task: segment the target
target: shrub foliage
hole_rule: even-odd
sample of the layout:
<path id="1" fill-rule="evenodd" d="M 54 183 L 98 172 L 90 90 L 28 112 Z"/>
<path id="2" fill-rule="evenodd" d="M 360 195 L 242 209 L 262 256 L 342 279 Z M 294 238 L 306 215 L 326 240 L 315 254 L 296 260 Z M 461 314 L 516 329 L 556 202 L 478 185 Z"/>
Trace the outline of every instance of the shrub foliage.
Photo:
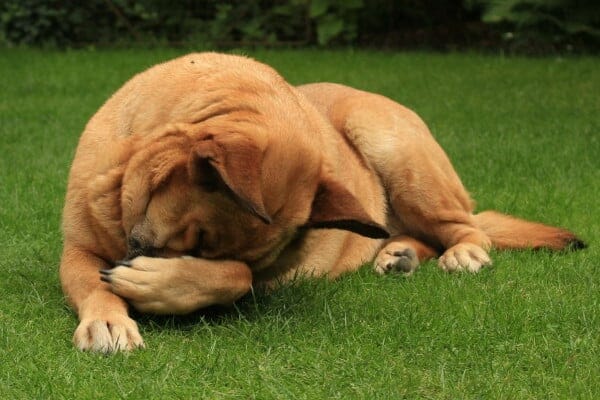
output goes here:
<path id="1" fill-rule="evenodd" d="M 233 0 L 224 1 L 212 0 L 4 0 L 0 5 L 0 41 L 6 45 L 48 45 L 62 47 L 96 44 L 162 43 L 201 44 L 208 46 L 255 45 L 359 45 L 403 47 L 424 46 L 433 47 L 478 45 L 491 42 L 492 46 L 541 44 L 547 46 L 597 46 L 600 40 L 600 4 L 595 0 L 371 0 L 265 0 L 255 1 Z"/>

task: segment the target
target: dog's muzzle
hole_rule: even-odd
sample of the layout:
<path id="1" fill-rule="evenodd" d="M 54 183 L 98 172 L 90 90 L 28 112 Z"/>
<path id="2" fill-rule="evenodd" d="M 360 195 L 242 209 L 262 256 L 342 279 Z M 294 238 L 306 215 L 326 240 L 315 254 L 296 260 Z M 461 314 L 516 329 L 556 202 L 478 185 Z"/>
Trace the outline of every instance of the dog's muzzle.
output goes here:
<path id="1" fill-rule="evenodd" d="M 135 237 L 130 237 L 128 240 L 127 253 L 125 259 L 130 260 L 135 258 L 139 256 L 146 256 L 151 257 L 155 254 L 156 248 Z"/>

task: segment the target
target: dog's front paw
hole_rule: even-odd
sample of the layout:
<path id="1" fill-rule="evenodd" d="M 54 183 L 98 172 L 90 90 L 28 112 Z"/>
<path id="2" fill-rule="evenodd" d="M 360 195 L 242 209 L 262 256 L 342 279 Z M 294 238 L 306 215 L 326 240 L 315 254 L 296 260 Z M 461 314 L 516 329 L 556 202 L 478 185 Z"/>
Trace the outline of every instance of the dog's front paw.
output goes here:
<path id="1" fill-rule="evenodd" d="M 145 347 L 143 340 L 139 332 L 136 322 L 127 316 L 118 314 L 120 315 L 110 315 L 105 317 L 91 318 L 87 318 L 82 320 L 74 333 L 73 340 L 75 346 L 80 350 L 107 353 L 111 353 L 121 351 L 127 351 Z"/>
<path id="2" fill-rule="evenodd" d="M 477 272 L 484 266 L 493 264 L 487 252 L 477 245 L 470 243 L 458 243 L 445 251 L 443 255 L 439 259 L 438 264 L 443 270 L 448 272 L 459 271 Z"/>
<path id="3" fill-rule="evenodd" d="M 159 314 L 185 314 L 196 309 L 196 299 L 198 291 L 198 287 L 195 281 L 189 277 L 189 268 L 185 268 L 184 260 L 180 258 L 154 258 L 141 256 L 129 261 L 119 261 L 114 269 L 100 271 L 102 280 L 109 284 L 112 292 L 126 299 L 136 309 L 141 312 Z"/>
<path id="4" fill-rule="evenodd" d="M 374 262 L 375 271 L 380 274 L 384 274 L 394 272 L 401 272 L 407 274 L 411 274 L 419 266 L 419 261 L 415 250 L 410 247 L 405 246 L 394 243 L 391 243 L 380 251 Z"/>

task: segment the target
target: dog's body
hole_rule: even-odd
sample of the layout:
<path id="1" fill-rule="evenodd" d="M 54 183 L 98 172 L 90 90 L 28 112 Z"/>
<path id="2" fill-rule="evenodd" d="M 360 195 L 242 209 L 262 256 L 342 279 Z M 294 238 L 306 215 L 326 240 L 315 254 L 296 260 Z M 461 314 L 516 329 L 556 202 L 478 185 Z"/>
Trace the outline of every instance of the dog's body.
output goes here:
<path id="1" fill-rule="evenodd" d="M 439 263 L 443 269 L 476 271 L 490 262 L 487 251 L 490 247 L 507 248 L 545 247 L 558 250 L 580 241 L 568 231 L 489 212 L 474 215 L 472 202 L 450 163 L 418 115 L 384 97 L 333 84 L 312 84 L 293 89 L 273 69 L 247 58 L 209 53 L 189 55 L 154 67 L 134 77 L 110 98 L 89 122 L 81 138 L 71 170 L 63 221 L 65 239 L 60 278 L 66 295 L 81 320 L 73 339 L 78 348 L 102 351 L 129 349 L 144 345 L 135 322 L 128 316 L 126 300 L 141 311 L 160 313 L 185 313 L 213 304 L 230 304 L 249 291 L 253 283 L 267 283 L 299 274 L 335 277 L 373 260 L 377 272 L 401 271 L 411 273 L 421 261 L 442 254 Z M 109 270 L 114 260 L 129 259 Z"/>

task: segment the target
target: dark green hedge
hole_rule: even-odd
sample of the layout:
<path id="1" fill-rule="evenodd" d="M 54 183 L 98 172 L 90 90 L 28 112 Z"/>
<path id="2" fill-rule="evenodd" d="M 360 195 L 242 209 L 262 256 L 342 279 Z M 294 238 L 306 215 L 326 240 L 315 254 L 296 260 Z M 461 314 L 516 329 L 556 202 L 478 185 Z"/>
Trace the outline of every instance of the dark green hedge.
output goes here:
<path id="1" fill-rule="evenodd" d="M 425 47 L 436 48 L 485 47 L 513 47 L 555 49 L 576 47 L 597 49 L 600 38 L 600 3 L 596 0 L 450 0 L 271 0 L 251 1 L 235 0 L 225 1 L 203 0 L 3 0 L 0 4 L 0 43 L 7 45 L 35 45 L 67 47 L 140 43 L 144 44 L 167 43 L 215 47 L 249 45 L 365 45 L 375 47 Z"/>

